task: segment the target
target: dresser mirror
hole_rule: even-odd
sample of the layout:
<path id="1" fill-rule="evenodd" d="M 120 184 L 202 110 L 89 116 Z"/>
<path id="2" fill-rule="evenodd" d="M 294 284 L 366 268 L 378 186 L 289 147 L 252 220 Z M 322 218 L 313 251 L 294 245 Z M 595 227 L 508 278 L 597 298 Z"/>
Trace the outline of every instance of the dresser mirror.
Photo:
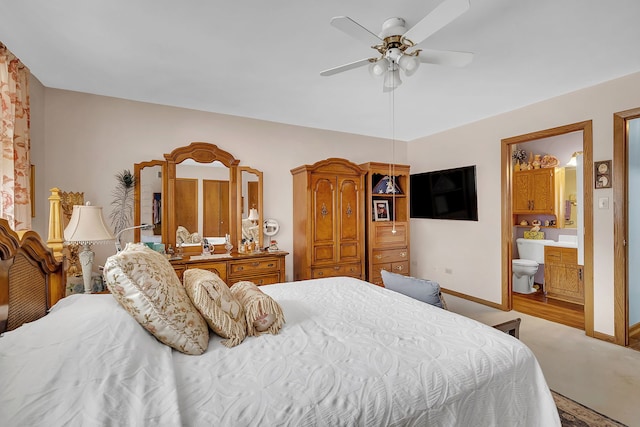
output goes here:
<path id="1" fill-rule="evenodd" d="M 263 221 L 263 187 L 262 172 L 258 170 L 244 166 L 239 167 L 238 192 L 240 196 L 238 199 L 238 211 L 240 214 L 240 225 L 238 233 L 238 239 L 242 239 L 254 241 L 258 241 L 260 248 L 264 247 L 262 228 L 261 225 Z"/>
<path id="2" fill-rule="evenodd" d="M 134 241 L 163 243 L 168 247 L 177 248 L 177 228 L 181 226 L 181 236 L 194 234 L 207 239 L 213 245 L 215 254 L 224 252 L 225 237 L 227 234 L 235 249 L 243 236 L 243 219 L 246 229 L 253 233 L 263 248 L 263 238 L 260 226 L 263 219 L 263 184 L 261 171 L 245 166 L 238 166 L 239 160 L 229 153 L 210 143 L 194 142 L 187 146 L 180 147 L 164 155 L 165 160 L 154 160 L 134 164 L 134 174 L 136 181 L 134 196 L 134 225 L 153 224 L 153 230 L 134 229 Z M 201 242 L 183 244 L 183 252 L 193 255 L 201 252 Z M 252 209 L 256 210 L 257 220 L 247 222 Z M 258 231 L 253 230 L 254 222 Z"/>
<path id="3" fill-rule="evenodd" d="M 229 153 L 212 144 L 195 141 L 188 146 L 180 147 L 165 155 L 167 163 L 167 199 L 169 204 L 167 208 L 167 236 L 163 236 L 166 244 L 175 247 L 177 242 L 177 233 L 181 234 L 182 247 L 185 253 L 201 252 L 201 241 L 192 237 L 197 232 L 200 238 L 205 238 L 217 248 L 224 248 L 225 235 L 229 235 L 231 242 L 236 241 L 238 219 L 237 210 L 237 169 L 239 161 Z"/>
<path id="4" fill-rule="evenodd" d="M 188 159 L 176 165 L 174 212 L 177 226 L 182 228 L 182 235 L 196 233 L 212 244 L 224 244 L 225 238 L 229 233 L 231 211 L 230 207 L 229 168 L 219 161 L 203 164 Z M 201 241 L 195 242 L 184 242 L 186 246 L 193 244 L 197 246 Z M 180 243 L 179 239 L 176 243 Z"/>
<path id="5" fill-rule="evenodd" d="M 134 229 L 134 241 L 162 243 L 165 232 L 163 227 L 166 227 L 165 213 L 163 205 L 165 200 L 166 186 L 166 181 L 164 178 L 166 174 L 166 161 L 162 160 L 154 160 L 135 164 L 134 169 L 135 184 L 134 191 L 134 225 L 147 224 L 152 224 L 153 228 L 148 230 Z"/>

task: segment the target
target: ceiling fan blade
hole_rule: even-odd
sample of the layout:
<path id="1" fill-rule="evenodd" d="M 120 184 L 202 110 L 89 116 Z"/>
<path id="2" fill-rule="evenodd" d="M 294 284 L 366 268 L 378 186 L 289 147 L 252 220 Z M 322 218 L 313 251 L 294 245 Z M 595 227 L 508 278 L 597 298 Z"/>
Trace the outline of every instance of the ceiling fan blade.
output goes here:
<path id="1" fill-rule="evenodd" d="M 427 49 L 421 49 L 418 58 L 420 62 L 425 63 L 458 67 L 463 67 L 469 64 L 473 60 L 474 54 L 469 52 L 451 51 L 446 51 Z"/>
<path id="2" fill-rule="evenodd" d="M 469 0 L 445 0 L 407 32 L 403 35 L 403 39 L 408 39 L 416 45 L 420 43 L 433 34 L 451 22 L 469 9 Z"/>
<path id="3" fill-rule="evenodd" d="M 331 25 L 349 35 L 371 46 L 380 44 L 382 41 L 379 37 L 347 16 L 338 16 L 331 19 Z"/>
<path id="4" fill-rule="evenodd" d="M 367 58 L 363 59 L 351 63 L 345 64 L 340 66 L 325 70 L 320 73 L 321 76 L 329 76 L 345 71 L 360 67 L 369 64 L 371 60 Z"/>

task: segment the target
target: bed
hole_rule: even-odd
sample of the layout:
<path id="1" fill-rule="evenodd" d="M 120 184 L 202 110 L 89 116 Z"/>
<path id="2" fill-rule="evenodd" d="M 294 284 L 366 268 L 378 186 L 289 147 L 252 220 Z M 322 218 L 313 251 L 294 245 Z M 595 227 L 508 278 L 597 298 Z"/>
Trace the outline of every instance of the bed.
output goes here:
<path id="1" fill-rule="evenodd" d="M 63 298 L 41 319 L 30 321 L 3 334 L 0 340 L 0 415 L 3 425 L 77 425 L 248 426 L 255 425 L 372 426 L 413 425 L 446 426 L 549 426 L 560 425 L 556 407 L 537 361 L 529 349 L 514 337 L 478 322 L 357 279 L 343 277 L 268 285 L 259 288 L 279 303 L 287 319 L 279 333 L 248 337 L 232 349 L 221 344 L 221 338 L 211 332 L 207 350 L 199 356 L 183 354 L 163 344 L 139 325 L 111 295 L 79 294 Z M 19 253 L 25 243 L 0 224 L 0 242 L 11 241 Z M 8 280 L 0 280 L 0 293 L 24 286 L 24 281 L 14 283 L 10 274 Z M 14 262 L 10 251 L 1 250 L 3 267 Z M 46 279 L 30 292 L 47 295 Z M 54 263 L 46 270 L 49 278 L 61 274 Z M 23 302 L 8 298 L 10 308 Z"/>

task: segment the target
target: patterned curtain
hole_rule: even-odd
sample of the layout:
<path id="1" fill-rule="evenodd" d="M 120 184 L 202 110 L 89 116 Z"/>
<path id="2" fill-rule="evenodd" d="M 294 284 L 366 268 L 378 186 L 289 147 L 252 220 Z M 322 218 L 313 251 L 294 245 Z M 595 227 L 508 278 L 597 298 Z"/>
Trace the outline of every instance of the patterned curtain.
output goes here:
<path id="1" fill-rule="evenodd" d="M 30 116 L 28 80 L 29 76 L 29 69 L 0 42 L 0 94 L 1 116 L 0 143 L 2 150 L 2 157 L 0 161 L 0 174 L 2 178 L 0 190 L 1 197 L 0 212 L 0 217 L 5 218 L 14 230 L 31 229 L 30 161 Z"/>

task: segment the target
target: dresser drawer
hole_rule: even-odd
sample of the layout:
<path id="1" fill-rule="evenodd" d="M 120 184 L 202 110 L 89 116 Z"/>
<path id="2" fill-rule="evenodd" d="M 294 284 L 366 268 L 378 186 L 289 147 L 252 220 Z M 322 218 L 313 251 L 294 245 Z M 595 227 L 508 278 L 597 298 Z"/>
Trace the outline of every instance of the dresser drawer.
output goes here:
<path id="1" fill-rule="evenodd" d="M 408 274 L 409 272 L 409 261 L 403 261 L 401 262 L 396 262 L 392 263 L 390 271 L 394 273 L 401 274 Z"/>
<path id="2" fill-rule="evenodd" d="M 226 282 L 227 278 L 227 266 L 226 262 L 207 262 L 203 263 L 195 263 L 187 265 L 187 269 L 197 268 L 210 271 L 216 273 L 220 278 Z"/>
<path id="3" fill-rule="evenodd" d="M 372 235 L 374 247 L 395 246 L 403 245 L 406 246 L 408 242 L 407 239 L 407 227 L 405 223 L 397 222 L 395 224 L 395 234 L 394 231 L 394 225 L 390 222 L 374 222 L 373 225 Z"/>
<path id="4" fill-rule="evenodd" d="M 409 264 L 408 260 L 403 262 L 387 263 L 375 264 L 373 267 L 373 276 L 370 278 L 370 282 L 377 285 L 382 285 L 383 281 L 382 282 L 381 271 L 383 270 L 400 274 L 405 275 L 409 275 Z"/>
<path id="5" fill-rule="evenodd" d="M 311 268 L 311 278 L 319 278 L 332 277 L 341 276 L 341 270 L 340 266 L 326 266 L 328 267 Z"/>
<path id="6" fill-rule="evenodd" d="M 406 247 L 404 248 L 375 250 L 373 250 L 373 256 L 372 263 L 375 264 L 393 262 L 400 262 L 408 260 L 408 251 Z"/>
<path id="7" fill-rule="evenodd" d="M 358 264 L 350 264 L 329 266 L 316 268 L 312 268 L 311 273 L 312 278 L 334 277 L 341 276 L 346 276 L 358 278 L 361 278 L 362 271 L 361 266 L 358 262 Z"/>
<path id="8" fill-rule="evenodd" d="M 279 258 L 262 258 L 262 259 L 235 261 L 229 263 L 229 275 L 233 277 L 240 275 L 254 274 L 253 275 L 271 272 L 277 272 L 280 268 Z"/>
<path id="9" fill-rule="evenodd" d="M 351 264 L 343 265 L 342 268 L 342 275 L 351 277 L 360 278 L 362 274 L 361 265 L 361 264 L 357 263 L 359 264 Z"/>
<path id="10" fill-rule="evenodd" d="M 255 276 L 248 275 L 246 276 L 238 276 L 233 278 L 229 280 L 228 284 L 231 286 L 236 283 L 242 281 L 249 281 L 259 286 L 280 283 L 280 275 L 279 271 L 274 273 L 262 274 L 263 275 Z"/>

